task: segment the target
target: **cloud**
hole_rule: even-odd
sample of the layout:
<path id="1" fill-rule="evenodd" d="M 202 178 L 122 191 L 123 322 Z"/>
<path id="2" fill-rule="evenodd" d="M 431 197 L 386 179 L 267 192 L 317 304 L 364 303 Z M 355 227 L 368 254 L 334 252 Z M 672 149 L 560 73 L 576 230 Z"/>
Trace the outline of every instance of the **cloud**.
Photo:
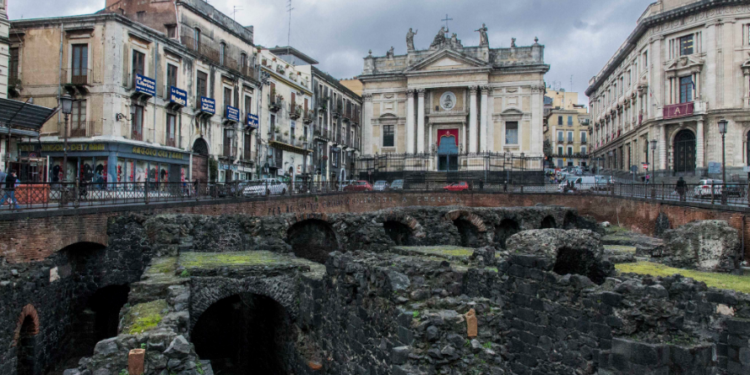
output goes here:
<path id="1" fill-rule="evenodd" d="M 545 62 L 552 67 L 546 78 L 548 84 L 560 82 L 561 87 L 583 93 L 588 85 L 588 80 L 600 70 L 634 28 L 636 20 L 653 0 L 372 0 L 292 0 L 291 45 L 321 62 L 318 67 L 337 77 L 352 77 L 361 73 L 364 58 L 371 48 L 374 55 L 383 55 L 393 45 L 397 54 L 406 53 L 405 35 L 409 27 L 420 30 L 414 41 L 418 48 L 427 48 L 448 14 L 450 31 L 458 34 L 464 45 L 477 45 L 480 37 L 475 31 L 485 22 L 489 30 L 488 35 L 492 47 L 509 47 L 512 36 L 517 38 L 517 45 L 531 45 L 535 36 L 545 45 Z M 241 24 L 255 26 L 255 42 L 265 46 L 287 45 L 288 35 L 288 0 L 209 0 L 211 5 L 231 16 L 234 5 L 243 9 L 236 12 L 236 20 Z M 104 0 L 16 0 L 9 3 L 11 19 L 60 16 L 94 12 L 104 7 Z M 580 102 L 587 104 L 586 96 L 580 95 Z"/>

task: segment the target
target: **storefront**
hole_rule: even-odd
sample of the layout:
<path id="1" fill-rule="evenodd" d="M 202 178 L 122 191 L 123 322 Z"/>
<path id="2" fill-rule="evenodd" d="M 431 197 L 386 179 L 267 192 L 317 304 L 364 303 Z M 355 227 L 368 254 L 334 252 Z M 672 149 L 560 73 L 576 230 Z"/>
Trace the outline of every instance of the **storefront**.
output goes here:
<path id="1" fill-rule="evenodd" d="M 67 181 L 78 179 L 88 182 L 102 183 L 145 182 L 155 183 L 166 182 L 184 182 L 189 181 L 189 172 L 190 154 L 177 149 L 132 143 L 93 140 L 89 142 L 76 142 L 68 144 L 67 167 Z M 19 143 L 19 150 L 22 157 L 34 157 L 49 158 L 49 182 L 56 182 L 65 180 L 63 175 L 64 147 L 63 142 L 44 142 L 40 143 Z"/>

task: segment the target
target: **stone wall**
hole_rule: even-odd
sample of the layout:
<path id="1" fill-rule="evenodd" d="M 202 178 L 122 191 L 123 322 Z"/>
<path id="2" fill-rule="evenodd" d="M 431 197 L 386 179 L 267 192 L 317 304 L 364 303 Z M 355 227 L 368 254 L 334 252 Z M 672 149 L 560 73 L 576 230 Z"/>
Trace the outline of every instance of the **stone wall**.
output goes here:
<path id="1" fill-rule="evenodd" d="M 87 306 L 90 298 L 101 288 L 114 285 L 125 285 L 138 280 L 148 260 L 149 245 L 143 241 L 143 231 L 131 220 L 120 220 L 109 229 L 112 240 L 106 248 L 97 244 L 85 243 L 67 247 L 38 262 L 18 263 L 9 263 L 4 259 L 0 259 L 0 334 L 0 342 L 8 344 L 0 347 L 0 374 L 11 375 L 16 373 L 17 357 L 17 348 L 14 344 L 24 311 L 32 309 L 37 313 L 38 332 L 35 336 L 35 349 L 33 354 L 36 364 L 33 375 L 45 373 L 62 360 L 82 350 L 87 355 L 86 350 L 92 350 L 96 340 L 90 341 L 80 335 L 83 330 L 81 324 L 87 323 L 83 311 Z"/>
<path id="2" fill-rule="evenodd" d="M 744 216 L 749 212 L 740 206 L 723 209 L 707 204 L 682 204 L 678 202 L 662 203 L 640 199 L 631 199 L 597 195 L 529 194 L 521 195 L 494 193 L 448 193 L 388 192 L 384 193 L 357 193 L 315 197 L 281 197 L 257 201 L 184 202 L 172 204 L 156 204 L 123 208 L 84 208 L 74 211 L 30 212 L 0 217 L 0 257 L 11 263 L 43 260 L 63 247 L 82 241 L 99 243 L 103 245 L 108 243 L 107 220 L 111 217 L 117 217 L 129 212 L 161 214 L 193 214 L 215 216 L 240 214 L 261 217 L 298 214 L 366 213 L 384 209 L 413 206 L 513 207 L 544 205 L 570 207 L 577 210 L 582 216 L 592 216 L 598 220 L 619 224 L 634 231 L 651 235 L 655 233 L 657 219 L 661 213 L 674 228 L 696 220 L 725 220 L 734 228 L 750 237 L 750 228 L 744 224 Z M 744 245 L 745 253 L 750 255 L 750 241 Z"/>
<path id="3" fill-rule="evenodd" d="M 554 274 L 550 260 L 532 256 L 514 255 L 495 270 L 476 267 L 465 269 L 440 261 L 362 253 L 334 255 L 328 262 L 325 282 L 311 287 L 302 297 L 303 305 L 317 306 L 312 322 L 321 351 L 330 355 L 324 373 L 335 374 L 568 374 L 712 374 L 716 373 L 743 374 L 750 370 L 750 322 L 750 297 L 732 292 L 709 289 L 704 284 L 677 276 L 660 279 L 623 275 L 596 286 L 585 276 Z M 469 337 L 466 314 L 474 309 L 478 323 L 478 335 Z"/>

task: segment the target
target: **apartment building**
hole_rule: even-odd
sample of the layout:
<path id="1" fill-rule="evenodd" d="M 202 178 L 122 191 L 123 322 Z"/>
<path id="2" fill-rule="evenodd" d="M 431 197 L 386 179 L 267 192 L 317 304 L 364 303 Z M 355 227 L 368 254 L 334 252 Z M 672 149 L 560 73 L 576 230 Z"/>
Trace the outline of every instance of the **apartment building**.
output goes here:
<path id="1" fill-rule="evenodd" d="M 323 181 L 342 181 L 356 178 L 353 174 L 355 158 L 360 155 L 361 145 L 361 118 L 362 98 L 344 85 L 340 81 L 315 67 L 313 67 L 313 77 L 315 104 L 317 111 L 314 121 L 314 170 L 317 177 Z"/>
<path id="2" fill-rule="evenodd" d="M 590 143 L 590 117 L 585 105 L 578 104 L 578 93 L 547 89 L 545 96 L 545 106 L 544 139 L 547 146 L 545 153 L 548 167 L 558 168 L 590 165 L 589 157 Z"/>
<path id="3" fill-rule="evenodd" d="M 40 141 L 19 144 L 19 154 L 50 157 L 50 180 L 81 178 L 88 179 L 98 174 L 109 182 L 182 182 L 198 180 L 223 182 L 251 178 L 254 174 L 258 158 L 255 135 L 259 125 L 257 94 L 260 89 L 252 27 L 243 27 L 202 0 L 167 1 L 155 3 L 132 0 L 108 0 L 106 8 L 97 14 L 55 18 L 16 20 L 11 23 L 11 51 L 18 61 L 9 74 L 18 78 L 10 93 L 21 99 L 33 97 L 36 104 L 54 108 L 62 95 L 71 95 L 75 100 L 67 124 L 62 114 L 45 124 L 40 133 Z M 68 177 L 62 175 L 64 139 L 68 138 Z"/>
<path id="4" fill-rule="evenodd" d="M 729 175 L 742 173 L 742 167 L 749 165 L 750 143 L 750 58 L 750 8 L 735 1 L 659 0 L 649 6 L 637 22 L 636 28 L 599 73 L 591 79 L 587 91 L 594 124 L 593 155 L 602 160 L 603 167 L 626 171 L 633 166 L 641 168 L 651 162 L 653 168 L 669 175 L 692 175 L 719 174 L 722 168 L 722 150 L 726 152 L 726 169 Z M 724 149 L 718 123 L 723 120 L 728 122 Z"/>
<path id="5" fill-rule="evenodd" d="M 311 173 L 312 131 L 311 126 L 314 114 L 312 105 L 313 101 L 311 65 L 318 62 L 292 47 L 265 48 L 259 47 L 260 65 L 263 76 L 263 97 L 265 107 L 261 117 L 261 129 L 260 134 L 263 153 L 262 174 L 270 176 L 301 176 Z"/>

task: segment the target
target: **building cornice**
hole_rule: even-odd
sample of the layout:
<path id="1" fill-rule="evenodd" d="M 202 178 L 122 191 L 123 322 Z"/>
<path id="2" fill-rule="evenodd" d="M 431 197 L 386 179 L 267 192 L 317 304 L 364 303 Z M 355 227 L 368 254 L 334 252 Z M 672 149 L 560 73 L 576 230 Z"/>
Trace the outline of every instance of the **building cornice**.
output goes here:
<path id="1" fill-rule="evenodd" d="M 612 74 L 635 48 L 638 42 L 646 33 L 650 29 L 660 24 L 679 18 L 694 14 L 699 12 L 705 10 L 734 5 L 745 5 L 750 4 L 750 0 L 701 0 L 697 2 L 650 16 L 642 20 L 631 33 L 623 44 L 603 70 L 596 75 L 593 83 L 586 89 L 585 94 L 590 97 L 604 82 L 608 81 L 608 77 Z"/>

